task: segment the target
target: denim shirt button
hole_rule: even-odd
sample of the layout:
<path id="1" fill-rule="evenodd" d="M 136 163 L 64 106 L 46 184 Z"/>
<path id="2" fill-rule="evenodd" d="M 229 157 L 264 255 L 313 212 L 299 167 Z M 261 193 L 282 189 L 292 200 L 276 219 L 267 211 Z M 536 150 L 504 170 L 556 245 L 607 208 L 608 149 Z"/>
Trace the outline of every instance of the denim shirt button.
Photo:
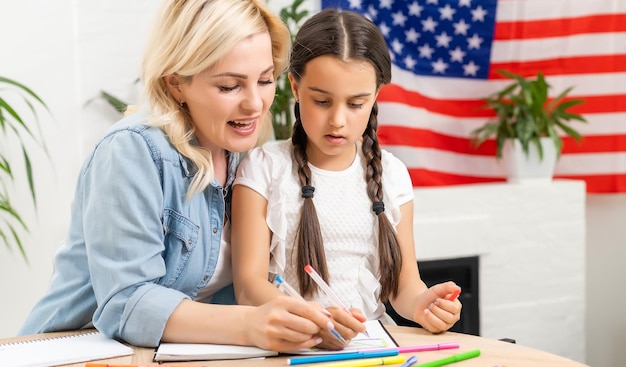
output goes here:
<path id="1" fill-rule="evenodd" d="M 203 279 L 205 281 L 209 280 L 208 279 L 208 277 L 206 274 Z"/>
<path id="2" fill-rule="evenodd" d="M 214 226 L 213 231 L 214 234 L 217 233 L 218 229 L 215 227 Z"/>

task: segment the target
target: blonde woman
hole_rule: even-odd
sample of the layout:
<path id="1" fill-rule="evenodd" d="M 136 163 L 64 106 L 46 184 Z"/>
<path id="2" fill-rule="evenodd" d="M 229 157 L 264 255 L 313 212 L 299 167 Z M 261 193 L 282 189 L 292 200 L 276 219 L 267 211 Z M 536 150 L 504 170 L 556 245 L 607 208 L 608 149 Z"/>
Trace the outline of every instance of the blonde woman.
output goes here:
<path id="1" fill-rule="evenodd" d="M 229 226 L 231 188 L 239 161 L 239 153 L 251 149 L 259 138 L 275 93 L 275 79 L 285 69 L 289 44 L 288 30 L 261 0 L 167 0 L 162 5 L 144 55 L 142 74 L 145 92 L 145 109 L 122 120 L 109 130 L 93 150 L 82 167 L 77 183 L 68 236 L 55 258 L 55 269 L 48 292 L 34 308 L 20 332 L 25 334 L 95 327 L 109 337 L 122 339 L 134 345 L 154 347 L 161 341 L 222 343 L 258 346 L 279 351 L 311 347 L 321 342 L 320 331 L 334 326 L 320 308 L 284 296 L 258 307 L 224 305 L 233 303 Z"/>

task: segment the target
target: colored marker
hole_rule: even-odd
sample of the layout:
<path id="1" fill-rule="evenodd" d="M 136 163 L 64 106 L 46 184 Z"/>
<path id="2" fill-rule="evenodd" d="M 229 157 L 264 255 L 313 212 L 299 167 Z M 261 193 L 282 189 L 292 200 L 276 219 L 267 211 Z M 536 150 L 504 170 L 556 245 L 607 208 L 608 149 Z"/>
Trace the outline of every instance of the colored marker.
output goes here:
<path id="1" fill-rule="evenodd" d="M 316 271 L 316 270 L 312 268 L 308 263 L 304 268 L 307 273 L 312 279 L 326 295 L 326 296 L 330 298 L 336 306 L 338 306 L 351 315 L 352 315 L 349 309 L 333 291 L 330 287 Z M 369 337 L 366 329 L 363 334 Z"/>
<path id="2" fill-rule="evenodd" d="M 411 346 L 399 347 L 397 348 L 400 353 L 408 353 L 439 350 L 451 349 L 455 349 L 460 347 L 459 343 L 453 342 L 448 342 L 450 343 L 445 343 L 431 344 Z"/>
<path id="3" fill-rule="evenodd" d="M 417 362 L 417 357 L 415 356 L 411 356 L 405 363 L 400 366 L 401 367 L 410 367 L 416 364 Z"/>
<path id="4" fill-rule="evenodd" d="M 458 354 L 437 360 L 418 365 L 417 367 L 438 367 L 457 362 L 465 360 L 476 357 L 480 356 L 480 350 L 474 350 Z"/>
<path id="5" fill-rule="evenodd" d="M 287 294 L 304 302 L 306 301 L 298 292 L 281 277 L 278 274 L 275 278 L 275 282 L 276 282 L 279 289 Z M 329 330 L 329 332 L 344 345 L 347 345 L 347 341 L 334 329 Z"/>
<path id="6" fill-rule="evenodd" d="M 452 295 L 446 297 L 447 300 L 453 301 L 459 296 L 461 292 L 461 288 L 460 287 L 455 291 L 451 294 Z"/>
<path id="7" fill-rule="evenodd" d="M 356 352 L 335 354 L 309 356 L 290 358 L 288 360 L 288 365 L 296 365 L 312 363 L 327 362 L 334 361 L 358 359 L 379 357 L 396 356 L 400 353 L 396 350 L 388 350 L 360 351 Z"/>
<path id="8" fill-rule="evenodd" d="M 333 363 L 323 364 L 317 367 L 365 367 L 385 365 L 400 364 L 405 362 L 406 358 L 403 356 L 392 356 L 390 357 L 365 359 L 349 361 Z"/>

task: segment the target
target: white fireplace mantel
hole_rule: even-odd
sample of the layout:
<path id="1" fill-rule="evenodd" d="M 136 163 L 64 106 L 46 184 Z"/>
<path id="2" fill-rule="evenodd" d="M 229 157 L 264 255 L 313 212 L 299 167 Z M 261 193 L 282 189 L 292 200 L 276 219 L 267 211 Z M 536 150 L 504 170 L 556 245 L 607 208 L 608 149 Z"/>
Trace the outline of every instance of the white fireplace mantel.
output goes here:
<path id="1" fill-rule="evenodd" d="M 414 216 L 415 245 L 418 261 L 479 256 L 479 286 L 480 336 L 492 338 L 513 338 L 520 344 L 543 350 L 583 362 L 585 358 L 585 187 L 584 181 L 554 180 L 553 182 L 514 184 L 509 183 L 468 185 L 439 188 L 415 188 Z"/>

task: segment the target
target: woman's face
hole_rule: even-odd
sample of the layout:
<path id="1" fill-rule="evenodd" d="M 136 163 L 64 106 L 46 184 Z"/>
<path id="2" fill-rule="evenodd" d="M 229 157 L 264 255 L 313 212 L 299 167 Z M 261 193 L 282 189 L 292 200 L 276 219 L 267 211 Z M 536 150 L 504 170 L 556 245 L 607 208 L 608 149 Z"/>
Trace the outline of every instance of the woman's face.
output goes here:
<path id="1" fill-rule="evenodd" d="M 290 73 L 289 77 L 294 95 L 299 102 L 302 125 L 308 137 L 307 154 L 309 162 L 320 168 L 331 170 L 341 170 L 347 168 L 353 161 L 355 153 L 355 142 L 360 139 L 367 126 L 372 108 L 377 96 L 376 75 L 375 69 L 368 61 L 354 60 L 343 61 L 332 55 L 323 55 L 310 60 L 306 65 L 302 78 L 297 82 Z"/>
<path id="2" fill-rule="evenodd" d="M 174 96 L 186 104 L 196 129 L 195 135 L 200 145 L 212 151 L 223 149 L 234 152 L 248 151 L 256 144 L 262 125 L 275 94 L 274 69 L 270 34 L 265 32 L 250 37 L 240 42 L 217 63 L 213 66 L 193 77 L 190 82 L 182 82 L 175 76 L 168 77 L 168 85 Z"/>

